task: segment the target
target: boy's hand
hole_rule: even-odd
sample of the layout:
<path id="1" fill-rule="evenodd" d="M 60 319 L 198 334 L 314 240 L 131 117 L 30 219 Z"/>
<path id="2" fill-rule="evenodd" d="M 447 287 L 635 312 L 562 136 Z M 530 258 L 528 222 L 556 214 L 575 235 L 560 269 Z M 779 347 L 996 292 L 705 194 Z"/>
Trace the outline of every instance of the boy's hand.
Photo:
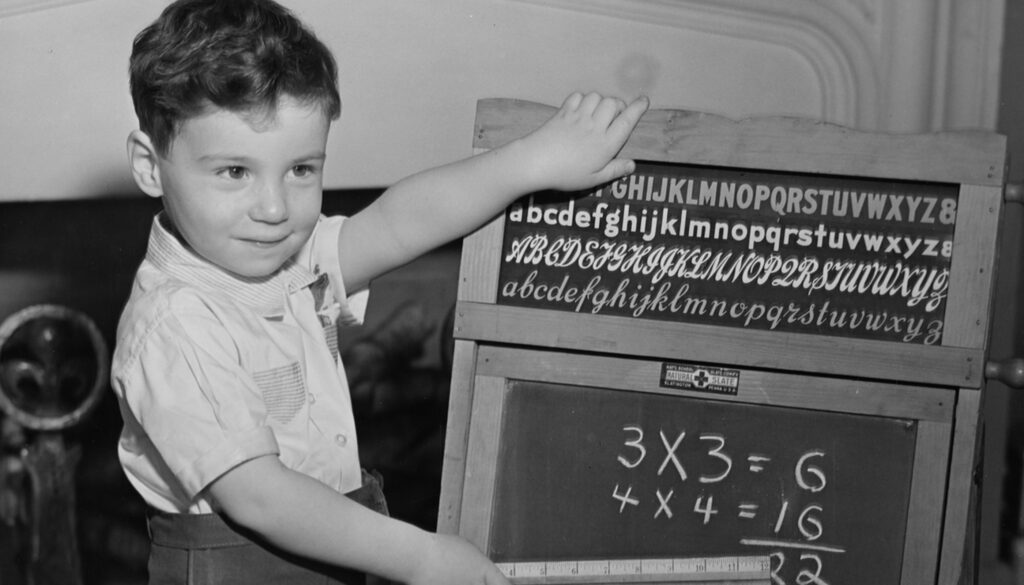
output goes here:
<path id="1" fill-rule="evenodd" d="M 496 566 L 469 542 L 459 537 L 440 534 L 432 534 L 430 549 L 423 551 L 423 560 L 416 574 L 409 585 L 509 585 L 509 582 Z"/>
<path id="2" fill-rule="evenodd" d="M 619 178 L 634 171 L 635 165 L 632 160 L 615 158 L 649 105 L 646 97 L 638 98 L 627 106 L 622 100 L 591 93 L 584 95 L 577 92 L 568 96 L 557 113 L 541 127 L 522 139 L 531 149 L 531 166 L 526 168 L 539 188 L 535 190 L 552 189 L 567 191 L 581 190 Z"/>

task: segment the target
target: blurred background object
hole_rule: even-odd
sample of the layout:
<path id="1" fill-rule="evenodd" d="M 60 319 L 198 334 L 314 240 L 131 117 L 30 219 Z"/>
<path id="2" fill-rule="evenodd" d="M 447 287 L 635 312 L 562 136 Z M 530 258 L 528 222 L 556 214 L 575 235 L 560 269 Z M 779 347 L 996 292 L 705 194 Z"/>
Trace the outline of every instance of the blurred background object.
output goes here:
<path id="1" fill-rule="evenodd" d="M 75 472 L 81 456 L 80 447 L 66 445 L 62 432 L 75 426 L 95 409 L 107 385 L 109 354 L 106 343 L 95 324 L 84 314 L 59 305 L 33 305 L 13 314 L 0 324 L 0 407 L 4 414 L 0 468 L 0 517 L 11 532 L 12 552 L 8 569 L 29 585 L 75 585 L 83 583 L 77 535 Z"/>

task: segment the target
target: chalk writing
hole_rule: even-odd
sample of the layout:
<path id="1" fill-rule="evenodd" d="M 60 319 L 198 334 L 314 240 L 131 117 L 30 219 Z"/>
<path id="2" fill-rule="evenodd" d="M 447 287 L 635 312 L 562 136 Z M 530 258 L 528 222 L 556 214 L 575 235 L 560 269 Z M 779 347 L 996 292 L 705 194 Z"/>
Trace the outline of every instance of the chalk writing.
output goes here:
<path id="1" fill-rule="evenodd" d="M 774 585 L 889 583 L 899 582 L 917 428 L 912 421 L 662 395 L 515 381 L 507 392 L 495 488 L 490 552 L 497 561 L 761 555 L 770 557 Z"/>
<path id="2" fill-rule="evenodd" d="M 616 181 L 608 187 L 595 191 L 594 196 L 601 197 L 607 194 L 617 200 L 653 202 L 717 208 L 761 211 L 765 208 L 781 216 L 796 214 L 839 217 L 865 218 L 875 220 L 929 224 L 940 223 L 951 225 L 956 221 L 956 200 L 948 198 L 937 199 L 904 193 L 866 191 L 839 187 L 835 188 L 793 185 L 780 185 L 777 180 L 765 183 L 710 180 L 702 180 L 665 176 L 635 174 Z"/>
<path id="3" fill-rule="evenodd" d="M 800 549 L 799 558 L 801 562 L 807 561 L 794 578 L 797 584 L 812 583 L 827 584 L 822 575 L 825 565 L 819 553 L 845 553 L 845 546 L 816 542 L 825 534 L 825 508 L 820 504 L 812 502 L 803 506 L 792 520 L 800 540 L 771 539 L 739 537 L 739 545 L 769 548 L 773 565 L 772 580 L 775 585 L 785 585 L 787 581 L 782 570 L 787 561 L 786 549 Z M 799 454 L 793 467 L 793 478 L 798 489 L 813 494 L 821 493 L 829 484 L 823 464 L 833 467 L 824 450 L 812 449 Z M 732 469 L 732 458 L 727 449 L 727 439 L 722 433 L 709 433 L 698 434 L 698 441 L 711 443 L 710 448 L 703 444 L 698 450 L 700 457 L 720 462 L 724 469 L 717 475 L 699 475 L 699 483 L 712 484 L 725 480 Z M 667 433 L 659 428 L 658 435 L 664 456 L 655 474 L 660 478 L 667 469 L 675 469 L 677 473 L 666 478 L 686 482 L 689 477 L 680 458 L 680 451 L 687 432 Z M 635 470 L 643 463 L 648 453 L 643 425 L 629 424 L 622 427 L 624 435 L 621 448 L 634 456 L 617 455 L 615 459 L 626 469 Z M 643 511 L 644 495 L 640 492 L 634 493 L 634 486 L 616 483 L 610 495 L 617 504 L 619 515 Z M 693 499 L 692 511 L 701 526 L 712 526 L 715 517 L 721 513 L 713 492 L 701 491 Z M 672 502 L 677 490 L 667 487 L 657 487 L 652 491 L 656 505 L 652 519 L 672 520 L 676 517 Z M 784 492 L 772 528 L 772 535 L 780 535 L 790 515 L 791 500 Z M 736 516 L 743 520 L 755 520 L 761 510 L 761 503 L 741 500 L 736 503 Z M 760 472 L 771 457 L 749 453 L 746 460 L 757 463 L 749 468 L 753 472 Z"/>
<path id="4" fill-rule="evenodd" d="M 644 163 L 635 174 L 590 193 L 568 198 L 546 194 L 530 195 L 507 210 L 497 303 L 589 314 L 712 324 L 734 327 L 824 334 L 926 344 L 942 343 L 958 199 L 956 185 L 892 182 Z M 825 183 L 849 183 L 849 188 L 825 187 Z"/>

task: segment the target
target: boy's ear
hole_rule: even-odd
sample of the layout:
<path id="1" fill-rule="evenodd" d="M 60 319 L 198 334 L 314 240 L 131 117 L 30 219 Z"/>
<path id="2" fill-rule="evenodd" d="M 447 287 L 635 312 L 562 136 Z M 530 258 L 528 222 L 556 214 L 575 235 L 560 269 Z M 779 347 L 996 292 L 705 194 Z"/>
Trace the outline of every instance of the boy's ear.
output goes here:
<path id="1" fill-rule="evenodd" d="M 149 136 L 140 130 L 130 132 L 127 142 L 127 149 L 130 167 L 135 182 L 143 192 L 152 197 L 160 197 L 164 195 L 160 175 L 157 152 Z"/>

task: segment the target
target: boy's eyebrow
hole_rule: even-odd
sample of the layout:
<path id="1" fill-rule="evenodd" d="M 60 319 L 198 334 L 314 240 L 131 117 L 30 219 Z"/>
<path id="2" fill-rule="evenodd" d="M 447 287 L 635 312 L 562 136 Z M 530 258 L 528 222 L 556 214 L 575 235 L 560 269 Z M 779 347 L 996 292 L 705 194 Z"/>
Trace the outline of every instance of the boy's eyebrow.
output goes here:
<path id="1" fill-rule="evenodd" d="M 199 156 L 197 162 L 227 162 L 248 163 L 253 160 L 250 156 L 239 155 L 212 153 Z M 323 151 L 316 151 L 308 154 L 299 156 L 292 159 L 293 164 L 311 161 L 322 161 L 326 159 L 326 153 Z"/>
<path id="2" fill-rule="evenodd" d="M 197 162 L 223 162 L 227 161 L 234 162 L 247 162 L 252 159 L 249 157 L 241 155 L 219 154 L 206 154 L 198 157 Z"/>
<path id="3" fill-rule="evenodd" d="M 297 163 L 299 162 L 314 161 L 312 160 L 322 161 L 326 159 L 326 152 L 322 151 L 318 151 L 311 153 L 304 156 L 297 157 L 292 161 Z"/>

